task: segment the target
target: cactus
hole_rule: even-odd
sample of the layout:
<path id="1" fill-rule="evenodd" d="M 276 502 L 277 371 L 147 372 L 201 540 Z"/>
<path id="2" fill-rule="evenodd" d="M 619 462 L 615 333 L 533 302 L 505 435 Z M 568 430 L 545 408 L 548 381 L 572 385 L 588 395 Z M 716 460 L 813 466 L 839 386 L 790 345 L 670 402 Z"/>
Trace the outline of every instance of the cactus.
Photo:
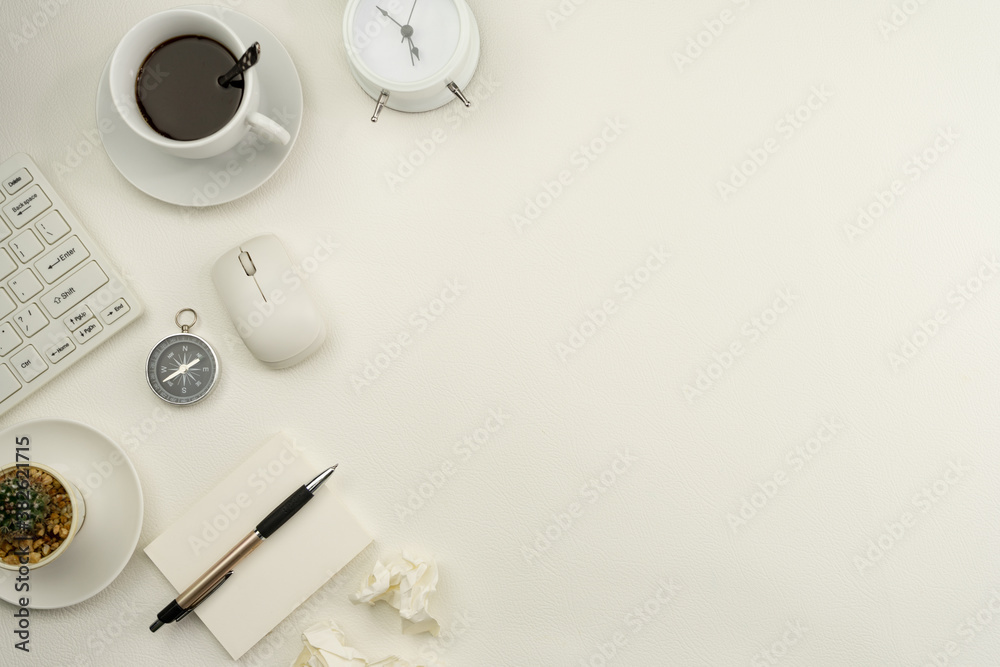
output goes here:
<path id="1" fill-rule="evenodd" d="M 11 473 L 0 481 L 0 537 L 5 538 L 29 537 L 38 525 L 43 523 L 48 514 L 51 497 L 48 491 L 41 484 L 37 477 L 30 479 Z M 27 487 L 22 487 L 21 480 L 27 481 Z"/>

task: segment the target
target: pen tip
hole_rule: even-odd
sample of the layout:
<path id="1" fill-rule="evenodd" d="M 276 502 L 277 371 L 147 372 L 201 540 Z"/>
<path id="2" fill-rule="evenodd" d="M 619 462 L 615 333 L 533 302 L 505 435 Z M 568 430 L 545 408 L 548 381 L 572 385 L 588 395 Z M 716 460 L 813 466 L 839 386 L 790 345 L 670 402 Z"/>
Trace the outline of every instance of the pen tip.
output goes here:
<path id="1" fill-rule="evenodd" d="M 151 632 L 156 632 L 159 628 L 163 626 L 163 624 L 159 619 L 152 624 L 149 628 Z"/>
<path id="2" fill-rule="evenodd" d="M 305 486 L 308 491 L 313 492 L 324 484 L 329 477 L 333 474 L 339 464 L 338 464 L 325 470 Z"/>

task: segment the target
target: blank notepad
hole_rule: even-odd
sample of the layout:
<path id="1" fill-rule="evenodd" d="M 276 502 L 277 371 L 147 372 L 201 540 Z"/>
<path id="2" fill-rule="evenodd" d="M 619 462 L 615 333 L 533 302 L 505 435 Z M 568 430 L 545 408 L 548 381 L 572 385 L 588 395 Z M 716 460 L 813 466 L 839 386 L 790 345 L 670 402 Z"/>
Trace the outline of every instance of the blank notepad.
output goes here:
<path id="1" fill-rule="evenodd" d="M 235 660 L 240 657 L 373 541 L 337 494 L 337 472 L 316 493 L 312 500 L 236 567 L 230 579 L 194 611 Z M 276 435 L 144 549 L 146 554 L 180 593 L 247 534 L 288 495 L 337 461 L 317 460 L 289 433 Z"/>

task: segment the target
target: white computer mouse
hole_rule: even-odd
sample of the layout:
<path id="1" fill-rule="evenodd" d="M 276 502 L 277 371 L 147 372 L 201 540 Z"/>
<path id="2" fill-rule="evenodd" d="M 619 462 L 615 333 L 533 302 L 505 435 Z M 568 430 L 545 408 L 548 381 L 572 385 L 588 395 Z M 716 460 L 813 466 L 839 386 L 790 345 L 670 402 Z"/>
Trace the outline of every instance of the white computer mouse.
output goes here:
<path id="1" fill-rule="evenodd" d="M 215 263 L 212 272 L 213 281 L 233 323 L 250 352 L 260 361 L 272 368 L 287 368 L 307 358 L 321 346 L 326 336 L 325 324 L 316 305 L 293 266 L 284 246 L 274 234 L 265 234 L 250 239 L 222 255 Z"/>

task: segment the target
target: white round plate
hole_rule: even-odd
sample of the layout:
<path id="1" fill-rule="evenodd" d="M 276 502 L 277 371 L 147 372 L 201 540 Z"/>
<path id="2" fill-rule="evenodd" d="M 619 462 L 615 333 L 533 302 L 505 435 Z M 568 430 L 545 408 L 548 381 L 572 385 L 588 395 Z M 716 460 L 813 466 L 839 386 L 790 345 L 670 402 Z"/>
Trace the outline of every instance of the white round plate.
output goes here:
<path id="1" fill-rule="evenodd" d="M 0 432 L 0 466 L 15 462 L 15 439 L 27 436 L 30 440 L 30 459 L 47 465 L 61 473 L 85 496 L 86 514 L 84 523 L 74 540 L 57 560 L 40 568 L 30 570 L 28 592 L 15 591 L 17 572 L 0 569 L 0 598 L 16 605 L 20 597 L 28 597 L 32 609 L 52 609 L 73 605 L 89 598 L 106 588 L 121 572 L 133 554 L 139 538 L 143 517 L 143 499 L 138 475 L 124 451 L 105 435 L 82 423 L 67 420 L 41 419 L 19 424 Z"/>
<path id="2" fill-rule="evenodd" d="M 264 184 L 283 164 L 293 147 L 300 130 L 303 110 L 302 88 L 296 68 L 290 56 L 275 36 L 255 20 L 231 9 L 213 5 L 194 5 L 189 8 L 202 11 L 222 20 L 246 43 L 261 42 L 261 57 L 256 67 L 261 89 L 260 112 L 272 118 L 287 129 L 292 138 L 286 146 L 274 141 L 268 142 L 251 132 L 242 142 L 229 151 L 213 158 L 194 160 L 168 155 L 151 146 L 132 131 L 117 112 L 110 93 L 109 74 L 110 58 L 101 76 L 97 97 L 97 119 L 104 146 L 111 160 L 126 179 L 141 191 L 161 201 L 182 206 L 204 207 L 230 202 L 248 194 Z"/>

